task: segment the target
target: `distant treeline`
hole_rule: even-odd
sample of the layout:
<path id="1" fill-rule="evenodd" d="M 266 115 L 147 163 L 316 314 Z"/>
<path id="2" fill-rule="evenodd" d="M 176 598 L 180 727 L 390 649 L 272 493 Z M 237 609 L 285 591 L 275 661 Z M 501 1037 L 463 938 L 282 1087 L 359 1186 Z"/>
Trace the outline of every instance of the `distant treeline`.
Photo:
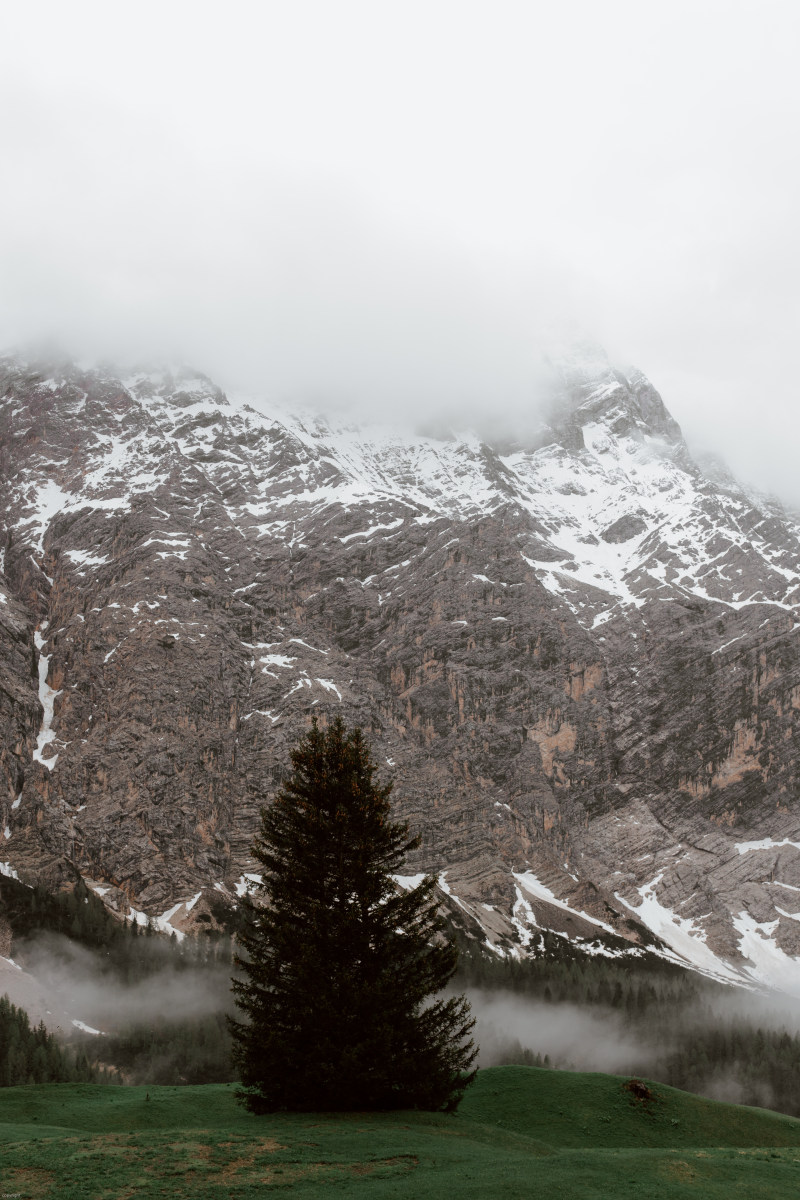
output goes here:
<path id="1" fill-rule="evenodd" d="M 504 990 L 546 1002 L 609 1007 L 621 1010 L 630 1015 L 653 1013 L 654 1007 L 697 1005 L 725 992 L 726 988 L 646 951 L 639 957 L 612 958 L 587 952 L 559 935 L 546 931 L 539 932 L 531 949 L 533 956 L 525 959 L 501 958 L 483 949 L 456 930 L 460 963 L 452 986 L 462 989 Z M 619 939 L 619 949 L 630 948 Z"/>
<path id="2" fill-rule="evenodd" d="M 5 876 L 0 876 L 0 909 L 10 925 L 15 942 L 41 935 L 59 934 L 93 952 L 93 965 L 115 985 L 125 987 L 144 981 L 164 970 L 212 969 L 230 971 L 232 962 L 232 936 L 237 914 L 222 902 L 212 909 L 215 924 L 225 924 L 225 931 L 211 927 L 179 941 L 175 935 L 166 936 L 151 925 L 141 926 L 134 921 L 113 916 L 99 898 L 79 879 L 72 891 L 52 893 L 39 886 L 30 887 Z M 168 1015 L 145 1023 L 128 1025 L 106 1037 L 71 1035 L 78 1050 L 64 1050 L 66 1064 L 78 1060 L 96 1082 L 108 1072 L 121 1072 L 122 1082 L 171 1084 L 233 1081 L 236 1077 L 231 1063 L 230 1038 L 223 1012 L 212 1016 L 170 1019 Z M 85 1078 L 71 1075 L 47 1080 L 53 1082 Z M 24 946 L 17 956 L 24 966 Z M 58 954 L 57 944 L 49 952 Z"/>
<path id="3" fill-rule="evenodd" d="M 9 997 L 5 995 L 0 998 L 0 1087 L 30 1084 L 72 1082 L 122 1082 L 115 1073 L 106 1071 L 91 1064 L 84 1048 L 63 1047 L 42 1023 L 32 1028 L 27 1012 L 10 1002 Z"/>
<path id="4" fill-rule="evenodd" d="M 179 1022 L 163 1019 L 139 1025 L 133 1025 L 103 1039 L 101 1044 L 91 1048 L 103 1063 L 120 1071 L 127 1084 L 190 1084 L 232 1082 L 238 1078 L 232 1066 L 231 1039 L 224 1014 L 220 1013 L 206 1018 L 185 1019 Z"/>
<path id="5" fill-rule="evenodd" d="M 785 1030 L 776 1030 L 738 1021 L 726 1021 L 687 1030 L 680 1039 L 680 1047 L 665 1058 L 657 1076 L 667 1083 L 685 1090 L 746 1104 L 771 1108 L 800 1118 L 800 1037 Z"/>
<path id="6" fill-rule="evenodd" d="M 667 1040 L 671 1047 L 660 1057 L 633 1068 L 637 1074 L 645 1075 L 686 1091 L 732 1102 L 774 1109 L 800 1118 L 800 1037 L 785 1030 L 766 1029 L 743 1020 L 718 1021 L 716 1025 L 681 1026 L 685 1017 L 674 1013 L 667 1025 L 658 1027 L 659 1040 Z M 513 1038 L 496 1058 L 497 1065 L 514 1064 L 568 1069 L 574 1064 L 532 1050 Z"/>
<path id="7" fill-rule="evenodd" d="M 487 955 L 459 933 L 461 949 L 459 971 L 453 986 L 468 990 L 501 991 L 555 1005 L 566 1003 L 591 1010 L 615 1010 L 624 1016 L 626 1028 L 652 1049 L 652 1056 L 636 1070 L 673 1086 L 700 1094 L 771 1108 L 800 1117 L 800 1035 L 783 1028 L 764 1027 L 753 1018 L 723 1016 L 732 989 L 650 954 L 633 958 L 613 958 L 587 954 L 557 935 L 545 931 L 538 936 L 537 958 L 518 960 Z M 560 1067 L 573 1065 L 521 1044 L 511 1040 L 498 1060 L 503 1063 Z"/>
<path id="8" fill-rule="evenodd" d="M 0 874 L 0 906 L 16 940 L 34 937 L 38 934 L 60 934 L 93 951 L 99 968 L 106 969 L 122 984 L 130 984 L 146 978 L 167 966 L 178 970 L 213 964 L 230 966 L 232 941 L 229 933 L 211 927 L 198 936 L 178 940 L 174 933 L 168 936 L 161 933 L 151 924 L 140 926 L 136 921 L 113 916 L 100 899 L 79 879 L 71 891 L 53 893 L 40 886 L 30 887 Z M 220 913 L 227 909 L 220 903 Z"/>

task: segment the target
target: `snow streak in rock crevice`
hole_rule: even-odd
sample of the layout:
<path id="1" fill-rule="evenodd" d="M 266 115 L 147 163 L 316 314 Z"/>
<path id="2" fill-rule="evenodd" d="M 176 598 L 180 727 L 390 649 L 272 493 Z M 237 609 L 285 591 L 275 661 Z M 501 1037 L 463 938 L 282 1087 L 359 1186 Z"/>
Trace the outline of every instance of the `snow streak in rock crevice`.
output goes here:
<path id="1" fill-rule="evenodd" d="M 43 709 L 43 721 L 38 735 L 36 748 L 33 753 L 33 760 L 40 763 L 49 771 L 56 765 L 58 754 L 45 758 L 43 754 L 45 748 L 56 740 L 56 734 L 52 727 L 54 715 L 54 704 L 56 697 L 61 694 L 61 690 L 56 691 L 47 684 L 49 670 L 50 656 L 41 653 L 46 642 L 38 628 L 34 634 L 34 641 L 38 656 L 39 699 Z"/>

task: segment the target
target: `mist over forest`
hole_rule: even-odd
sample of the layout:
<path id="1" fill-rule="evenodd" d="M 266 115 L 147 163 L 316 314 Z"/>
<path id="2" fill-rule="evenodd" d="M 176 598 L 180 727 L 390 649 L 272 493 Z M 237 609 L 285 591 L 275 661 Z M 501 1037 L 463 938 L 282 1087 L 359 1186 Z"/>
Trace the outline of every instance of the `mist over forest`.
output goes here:
<path id="1" fill-rule="evenodd" d="M 451 988 L 467 994 L 475 1017 L 480 1066 L 517 1063 L 571 1070 L 643 1075 L 717 1099 L 772 1108 L 800 1116 L 800 1018 L 788 998 L 732 988 L 650 957 L 646 969 L 624 962 L 582 954 L 556 935 L 546 935 L 543 956 L 526 961 L 504 960 L 478 952 L 457 933 L 462 945 L 461 964 Z M 95 1070 L 128 1083 L 189 1083 L 234 1081 L 226 1016 L 234 1014 L 231 995 L 232 944 L 224 931 L 175 939 L 133 923 L 121 924 L 86 887 L 55 896 L 2 877 L 0 895 L 20 936 L 14 943 L 15 961 L 36 977 L 48 995 L 57 997 L 68 1018 L 102 1031 L 94 1036 L 68 1026 L 60 1031 Z"/>

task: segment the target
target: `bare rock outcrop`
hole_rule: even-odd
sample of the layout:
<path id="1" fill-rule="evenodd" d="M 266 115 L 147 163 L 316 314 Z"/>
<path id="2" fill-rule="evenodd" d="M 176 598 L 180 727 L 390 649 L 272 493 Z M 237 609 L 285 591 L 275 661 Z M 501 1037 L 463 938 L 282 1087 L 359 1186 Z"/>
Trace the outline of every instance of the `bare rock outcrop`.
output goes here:
<path id="1" fill-rule="evenodd" d="M 800 917 L 792 898 L 800 887 L 797 732 L 800 703 L 800 529 L 791 514 L 695 463 L 662 400 L 640 372 L 620 373 L 596 354 L 564 366 L 550 415 L 526 443 L 455 433 L 446 440 L 337 425 L 316 416 L 254 408 L 190 373 L 84 371 L 70 364 L 0 363 L 0 470 L 3 475 L 0 582 L 0 830 L 0 856 L 24 878 L 58 881 L 78 871 L 118 906 L 160 915 L 202 893 L 242 894 L 259 810 L 287 769 L 289 749 L 314 715 L 323 722 L 339 711 L 366 728 L 384 778 L 395 778 L 397 805 L 424 838 L 408 872 L 433 871 L 469 928 L 506 953 L 523 952 L 537 924 L 581 940 L 620 934 L 633 948 L 655 933 L 669 952 L 721 976 L 759 981 L 772 973 L 800 991 Z"/>

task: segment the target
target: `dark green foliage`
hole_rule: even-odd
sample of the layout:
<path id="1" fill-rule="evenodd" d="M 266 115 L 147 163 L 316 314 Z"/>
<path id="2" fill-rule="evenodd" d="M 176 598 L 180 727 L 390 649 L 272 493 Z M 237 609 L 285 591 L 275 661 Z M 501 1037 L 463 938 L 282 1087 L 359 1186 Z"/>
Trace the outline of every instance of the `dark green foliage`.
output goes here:
<path id="1" fill-rule="evenodd" d="M 225 1015 L 220 1013 L 211 1016 L 172 1021 L 165 1018 L 145 1024 L 132 1025 L 103 1039 L 102 1044 L 93 1047 L 102 1057 L 104 1063 L 112 1065 L 122 1073 L 127 1084 L 191 1084 L 233 1082 L 236 1077 L 231 1064 L 231 1039 Z"/>
<path id="2" fill-rule="evenodd" d="M 28 937 L 38 932 L 59 933 L 87 946 L 111 952 L 116 942 L 125 939 L 126 930 L 122 923 L 113 917 L 99 898 L 87 888 L 82 879 L 77 879 L 73 890 L 54 893 L 39 885 L 31 887 L 7 876 L 0 875 L 0 904 L 16 939 Z"/>
<path id="3" fill-rule="evenodd" d="M 216 965 L 226 967 L 231 961 L 230 935 L 211 929 L 195 938 L 188 937 L 179 943 L 174 935 L 167 937 L 157 932 L 152 926 L 140 927 L 133 921 L 121 920 L 113 915 L 79 877 L 72 890 L 53 893 L 38 885 L 31 887 L 0 874 L 0 905 L 13 933 L 15 943 L 45 935 L 59 934 L 93 951 L 95 968 L 122 984 L 134 983 L 165 969 L 178 970 Z M 58 955 L 58 946 L 53 944 L 49 948 L 51 954 Z M 20 961 L 24 961 L 24 948 L 20 953 Z M 235 913 L 228 921 L 236 921 Z"/>
<path id="4" fill-rule="evenodd" d="M 501 958 L 485 951 L 472 939 L 457 931 L 460 956 L 456 984 L 469 989 L 506 990 L 535 999 L 584 1005 L 610 1004 L 628 1012 L 645 1009 L 659 996 L 665 1005 L 699 1003 L 703 996 L 707 999 L 730 994 L 728 989 L 653 954 L 613 959 L 589 953 L 563 936 L 543 929 L 537 933 L 530 947 L 532 958 Z M 606 941 L 618 947 L 625 946 L 621 938 Z"/>
<path id="5" fill-rule="evenodd" d="M 31 887 L 0 875 L 0 903 L 14 935 L 15 959 L 25 965 L 29 951 L 45 948 L 49 961 L 73 962 L 73 942 L 92 950 L 91 966 L 101 986 L 108 986 L 111 992 L 150 980 L 186 973 L 187 988 L 203 987 L 222 996 L 232 960 L 230 935 L 214 929 L 181 940 L 115 917 L 79 878 L 72 890 L 52 894 L 40 886 Z M 232 1081 L 231 1040 L 222 1011 L 203 1018 L 168 1012 L 158 1019 L 118 1027 L 105 1038 L 72 1036 L 72 1046 L 59 1048 L 68 1073 L 50 1079 L 104 1079 L 106 1070 L 121 1071 L 125 1082 L 154 1082 L 174 1084 Z M 90 1074 L 73 1074 L 77 1062 L 83 1062 Z"/>
<path id="6" fill-rule="evenodd" d="M 0 996 L 0 1088 L 24 1084 L 91 1082 L 108 1082 L 111 1078 L 90 1065 L 85 1052 L 62 1047 L 42 1023 L 32 1028 L 27 1012 L 10 1002 L 9 996 Z"/>
<path id="7" fill-rule="evenodd" d="M 390 876 L 401 871 L 407 853 L 418 845 L 407 824 L 390 821 L 389 786 L 374 782 L 375 768 L 360 730 L 348 731 L 339 718 L 326 733 L 315 726 L 292 753 L 293 772 L 270 807 L 264 809 L 254 853 L 264 873 L 257 904 L 246 905 L 247 927 L 239 934 L 237 963 L 244 975 L 233 983 L 235 998 L 246 1020 L 232 1023 L 236 1060 L 244 1087 L 243 1100 L 252 1111 L 420 1108 L 454 1110 L 475 1072 L 468 1072 L 475 1056 L 469 1036 L 473 1024 L 465 998 L 434 999 L 455 972 L 458 950 L 443 934 L 444 926 L 433 898 L 434 878 L 400 895 Z"/>
<path id="8" fill-rule="evenodd" d="M 502 959 L 483 953 L 463 936 L 456 986 L 491 994 L 508 993 L 538 1003 L 573 1006 L 591 1013 L 605 1012 L 612 1030 L 624 1029 L 633 1044 L 642 1046 L 643 1061 L 626 1065 L 625 1069 L 701 1095 L 778 1110 L 800 1118 L 800 1037 L 776 1016 L 770 1026 L 761 1025 L 747 1014 L 747 995 L 653 956 L 616 960 L 584 954 L 579 947 L 552 933 L 541 931 L 535 957 L 527 960 Z M 550 1062 L 545 1043 L 533 1050 L 510 1037 L 498 1050 L 492 1062 L 574 1069 L 576 1064 L 566 1056 Z M 721 1019 L 719 1012 L 734 1013 Z M 735 1014 L 737 999 L 742 1010 Z"/>
<path id="9" fill-rule="evenodd" d="M 659 1069 L 659 1077 L 682 1089 L 750 1105 L 772 1108 L 800 1118 L 800 1037 L 783 1029 L 765 1028 L 750 1022 L 729 1020 L 686 1030 L 675 1039 L 673 1051 L 667 1055 Z"/>

